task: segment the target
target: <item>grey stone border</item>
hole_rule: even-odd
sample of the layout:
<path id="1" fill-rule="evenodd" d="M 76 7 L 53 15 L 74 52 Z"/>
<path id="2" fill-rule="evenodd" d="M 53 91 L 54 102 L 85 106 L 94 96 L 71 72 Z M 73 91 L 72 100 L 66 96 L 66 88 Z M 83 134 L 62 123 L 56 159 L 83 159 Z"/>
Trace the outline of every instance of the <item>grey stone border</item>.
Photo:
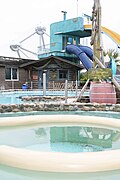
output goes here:
<path id="1" fill-rule="evenodd" d="M 36 102 L 20 104 L 1 105 L 0 106 L 0 113 L 15 112 L 23 112 L 40 111 L 105 111 L 120 112 L 120 104 L 107 104 L 89 103 L 85 103 L 73 102 L 69 103 L 57 102 L 37 102 L 36 100 Z"/>

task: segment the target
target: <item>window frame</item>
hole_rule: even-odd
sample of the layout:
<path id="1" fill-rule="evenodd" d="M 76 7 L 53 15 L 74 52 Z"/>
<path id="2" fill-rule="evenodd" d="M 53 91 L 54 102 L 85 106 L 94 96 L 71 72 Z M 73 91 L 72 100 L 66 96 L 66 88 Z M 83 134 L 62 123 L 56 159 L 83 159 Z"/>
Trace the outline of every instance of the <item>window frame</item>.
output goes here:
<path id="1" fill-rule="evenodd" d="M 66 69 L 59 69 L 58 72 L 58 79 L 61 80 L 66 80 L 67 79 L 68 81 L 68 70 Z M 60 71 L 66 71 L 66 77 L 64 78 L 60 78 Z"/>
<path id="2" fill-rule="evenodd" d="M 19 68 L 18 67 L 14 67 L 13 65 L 13 67 L 7 66 L 5 68 L 5 81 L 19 81 Z M 6 79 L 6 69 L 10 69 L 10 76 L 11 78 L 10 79 Z M 15 68 L 17 72 L 16 73 L 17 78 L 15 79 L 13 78 L 14 74 L 14 72 L 13 74 L 14 70 Z"/>

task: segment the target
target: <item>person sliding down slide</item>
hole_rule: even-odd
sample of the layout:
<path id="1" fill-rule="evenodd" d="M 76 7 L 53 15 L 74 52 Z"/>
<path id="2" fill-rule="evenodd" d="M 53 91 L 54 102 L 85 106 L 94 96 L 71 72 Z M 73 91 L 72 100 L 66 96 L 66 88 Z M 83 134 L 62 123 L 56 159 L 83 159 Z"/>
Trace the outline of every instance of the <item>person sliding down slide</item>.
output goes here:
<path id="1" fill-rule="evenodd" d="M 92 68 L 93 64 L 91 61 L 93 57 L 93 53 L 91 48 L 87 46 L 80 46 L 82 45 L 79 46 L 71 44 L 70 44 L 66 46 L 66 52 L 69 54 L 75 54 L 79 59 L 87 70 Z"/>

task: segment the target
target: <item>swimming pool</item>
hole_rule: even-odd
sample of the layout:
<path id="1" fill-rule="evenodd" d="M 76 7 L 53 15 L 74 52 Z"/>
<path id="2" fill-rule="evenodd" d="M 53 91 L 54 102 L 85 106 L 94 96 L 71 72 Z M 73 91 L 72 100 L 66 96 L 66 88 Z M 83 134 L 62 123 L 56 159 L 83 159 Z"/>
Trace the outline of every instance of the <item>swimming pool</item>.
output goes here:
<path id="1" fill-rule="evenodd" d="M 8 145 L 10 146 L 22 148 L 29 149 L 37 151 L 54 152 L 79 152 L 92 152 L 103 151 L 107 150 L 120 149 L 120 143 L 119 139 L 120 135 L 120 130 L 93 127 L 81 126 L 41 126 L 31 126 L 33 127 L 14 128 L 0 129 L 0 145 Z"/>
<path id="2" fill-rule="evenodd" d="M 73 144 L 65 141 L 66 146 L 67 144 L 67 149 L 64 149 L 64 146 L 61 146 L 62 150 L 67 150 L 67 154 L 64 156 L 69 156 L 70 153 L 70 159 L 74 153 L 78 155 L 77 160 L 80 152 L 68 152 L 71 145 L 75 147 L 74 150 L 78 149 L 87 151 L 87 153 L 91 153 L 88 150 L 93 151 L 93 150 L 102 152 L 107 150 L 109 153 L 111 143 L 115 145 L 113 148 L 115 148 L 115 150 L 117 146 L 119 151 L 119 138 L 117 144 L 110 139 L 109 143 L 105 143 L 104 140 L 113 137 L 118 137 L 119 135 L 119 119 L 114 119 L 114 123 L 115 127 L 113 128 L 112 124 L 107 121 L 112 122 L 113 118 L 106 118 L 106 122 L 104 118 L 100 119 L 99 123 L 97 124 L 99 117 L 91 117 L 92 123 L 88 122 L 89 117 L 85 115 L 84 117 L 78 114 L 74 115 L 70 114 L 66 116 L 64 115 L 56 115 L 52 114 L 47 116 L 47 121 L 50 120 L 49 123 L 43 123 L 44 115 L 38 116 L 40 115 L 30 116 L 24 116 L 24 119 L 21 115 L 21 119 L 17 118 L 17 124 L 14 124 L 13 118 L 8 118 L 10 128 L 2 127 L 1 136 L 0 140 L 3 139 L 4 144 L 6 135 L 6 145 L 9 145 L 13 147 L 12 151 L 14 152 L 14 148 L 18 150 L 22 148 L 22 149 L 26 149 L 27 152 L 31 152 L 31 150 L 35 153 L 39 149 L 40 151 L 40 141 L 43 145 L 42 148 L 46 148 L 41 150 L 48 154 L 51 153 L 49 148 L 52 147 L 52 151 L 57 151 L 54 153 L 59 153 L 60 149 L 58 150 L 58 142 L 56 142 L 56 139 L 62 140 L 66 140 L 68 138 L 73 138 Z M 81 179 L 79 178 L 86 179 L 98 179 L 102 180 L 120 178 L 120 171 L 118 170 L 105 171 L 97 172 L 88 172 L 84 173 L 84 172 L 79 173 L 79 172 L 74 173 L 68 172 L 64 173 L 54 172 L 39 172 L 31 170 L 31 171 L 15 167 L 7 166 L 4 163 L 1 167 L 0 173 L 4 179 L 9 175 L 9 179 L 30 179 L 53 179 L 51 180 L 58 179 Z M 79 138 L 77 137 L 81 137 L 80 140 L 84 141 L 84 145 L 86 145 L 85 138 L 88 142 L 92 142 L 92 146 L 88 147 L 86 146 L 78 147 L 79 142 L 75 143 L 75 140 Z M 99 140 L 95 141 L 93 140 L 98 138 L 98 136 L 100 141 L 103 140 L 101 143 L 102 146 L 100 146 L 100 143 L 96 144 Z M 36 121 L 36 117 L 43 118 L 39 121 L 42 122 L 41 126 L 38 122 L 39 120 Z M 77 122 L 82 118 L 82 126 Z M 57 154 L 57 162 L 61 161 L 59 160 L 60 154 Z M 73 169 L 74 159 L 72 159 L 72 164 L 71 168 Z M 50 146 L 50 138 L 54 142 Z M 94 139 L 91 140 L 92 135 L 91 132 L 93 132 Z M 88 121 L 84 124 L 83 122 L 85 118 Z M 104 150 L 104 148 L 105 145 L 110 147 Z M 2 118 L 2 123 L 6 121 L 6 119 Z M 105 122 L 105 123 L 101 128 L 100 124 Z M 63 131 L 65 133 L 64 136 L 60 133 Z M 67 127 L 63 120 L 67 121 Z M 74 125 L 75 130 L 70 126 Z M 23 138 L 18 139 L 18 135 Z M 59 163 L 57 163 L 57 166 L 54 166 L 56 169 Z M 71 136 L 71 134 L 75 134 L 75 136 Z M 30 119 L 29 124 L 27 119 Z M 28 142 L 27 147 L 25 142 Z M 42 167 L 45 165 L 42 162 Z M 16 137 L 12 138 L 14 134 Z M 27 167 L 27 163 L 28 164 L 26 160 L 25 161 Z M 14 125 L 17 129 L 13 128 Z M 19 127 L 18 124 L 22 124 Z M 97 128 L 99 124 L 100 128 Z M 44 143 L 48 141 L 48 144 Z M 85 151 L 81 153 L 86 153 Z M 29 158 L 27 157 L 27 155 L 25 159 Z M 2 148 L 5 150 L 5 147 Z M 57 128 L 61 128 L 58 130 Z M 103 167 L 104 169 L 107 167 Z M 90 171 L 87 169 L 86 167 L 87 171 Z M 47 150 L 46 145 L 48 148 Z M 53 135 L 56 134 L 56 136 Z M 70 169 L 70 163 L 69 166 Z M 112 112 L 111 115 L 112 117 Z M 27 120 L 27 125 L 26 123 Z M 107 126 L 107 131 L 106 129 Z M 104 131 L 104 136 L 103 134 Z M 39 146 L 38 144 L 39 141 Z M 50 166 L 51 168 L 51 163 Z M 41 160 L 42 161 L 42 157 Z M 91 162 L 90 165 L 91 166 Z"/>
<path id="3" fill-rule="evenodd" d="M 30 91 L 10 91 L 6 92 L 8 91 L 3 92 L 5 91 L 2 92 L 1 90 L 0 95 L 0 104 L 17 104 L 26 103 L 22 101 L 21 98 L 21 97 L 28 96 L 43 96 L 43 91 L 41 90 L 32 91 L 28 90 Z M 63 91 L 46 91 L 46 96 L 65 96 L 65 92 Z M 68 91 L 68 96 L 72 96 L 76 97 L 76 92 L 74 91 Z"/>

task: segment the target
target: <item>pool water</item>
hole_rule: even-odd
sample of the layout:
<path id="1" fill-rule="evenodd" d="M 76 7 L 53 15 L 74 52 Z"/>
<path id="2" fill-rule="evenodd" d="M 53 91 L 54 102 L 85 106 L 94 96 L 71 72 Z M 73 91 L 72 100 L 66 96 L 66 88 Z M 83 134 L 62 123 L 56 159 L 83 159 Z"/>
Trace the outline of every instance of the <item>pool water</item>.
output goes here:
<path id="1" fill-rule="evenodd" d="M 29 116 L 38 115 L 45 115 L 43 114 L 50 115 L 61 114 L 65 115 L 63 114 L 71 115 L 75 115 L 90 116 L 94 116 L 92 115 L 99 117 L 97 116 L 101 117 L 105 117 L 112 118 L 120 119 L 120 114 L 119 112 L 103 111 L 44 111 L 46 112 L 42 111 L 32 111 L 30 112 L 21 112 L 13 113 L 15 112 L 4 113 L 0 113 L 0 118 L 3 117 L 13 117 L 31 115 Z"/>
<path id="2" fill-rule="evenodd" d="M 10 92 L 1 92 L 0 95 L 0 104 L 20 104 L 24 102 L 21 100 L 22 95 L 23 96 L 42 96 L 42 91 L 12 91 Z"/>
<path id="3" fill-rule="evenodd" d="M 19 169 L 6 166 L 0 165 L 0 179 L 3 180 L 119 180 L 120 178 L 120 170 L 108 172 L 94 173 L 55 173 L 31 171 Z"/>
<path id="4" fill-rule="evenodd" d="M 40 151 L 44 150 L 45 151 L 53 151 L 71 152 L 71 147 L 73 152 L 77 153 L 80 152 L 101 151 L 120 148 L 120 140 L 114 141 L 115 137 L 119 137 L 120 132 L 115 129 L 109 129 L 90 127 L 86 126 L 86 127 L 78 126 L 73 129 L 69 126 L 65 127 L 49 126 L 31 126 L 33 127 L 5 128 L 0 128 L 0 144 L 4 144 L 20 148 L 32 149 L 34 151 L 38 150 Z M 41 172 L 25 170 L 6 166 L 4 165 L 0 165 L 0 179 L 3 180 L 62 180 L 100 180 L 120 180 L 120 170 L 104 172 L 86 173 L 57 173 Z M 48 114 L 52 115 L 57 114 L 71 114 L 95 116 L 107 117 L 112 118 L 120 119 L 120 113 L 112 112 L 85 112 L 79 111 L 81 112 L 75 111 L 77 112 L 33 112 L 21 113 L 23 112 L 15 113 L 9 113 L 1 114 L 0 117 L 14 116 L 37 115 Z M 77 132 L 75 136 L 71 140 L 71 134 L 73 134 L 73 131 Z M 53 135 L 56 131 L 56 136 Z M 64 131 L 64 136 L 62 135 Z M 92 161 L 91 164 L 92 166 Z"/>
<path id="5" fill-rule="evenodd" d="M 49 151 L 60 152 L 72 152 L 76 153 L 81 152 L 92 152 L 108 150 L 115 149 L 120 149 L 120 131 L 113 129 L 115 130 L 108 129 L 91 127 L 73 126 L 65 126 L 59 127 L 55 126 L 51 127 L 52 126 L 47 126 L 43 127 L 39 126 L 35 127 L 33 126 L 31 127 L 27 127 L 17 128 L 19 127 L 11 128 L 4 128 L 0 129 L 0 145 L 7 145 L 15 147 L 24 148 L 33 150 L 49 152 Z"/>
<path id="6" fill-rule="evenodd" d="M 120 170 L 107 172 L 93 173 L 57 173 L 59 172 L 55 173 L 43 172 L 31 171 L 19 169 L 6 166 L 0 165 L 0 179 L 3 180 L 119 180 L 120 178 Z"/>
<path id="7" fill-rule="evenodd" d="M 0 104 L 20 104 L 24 102 L 21 99 L 21 97 L 26 96 L 43 96 L 43 91 L 41 90 L 36 91 L 32 91 L 28 90 L 30 91 L 18 91 L 0 92 Z M 65 92 L 63 91 L 46 91 L 46 95 L 49 96 L 65 96 Z M 74 97 L 76 96 L 76 92 L 74 91 L 68 91 L 68 96 L 74 96 Z"/>

